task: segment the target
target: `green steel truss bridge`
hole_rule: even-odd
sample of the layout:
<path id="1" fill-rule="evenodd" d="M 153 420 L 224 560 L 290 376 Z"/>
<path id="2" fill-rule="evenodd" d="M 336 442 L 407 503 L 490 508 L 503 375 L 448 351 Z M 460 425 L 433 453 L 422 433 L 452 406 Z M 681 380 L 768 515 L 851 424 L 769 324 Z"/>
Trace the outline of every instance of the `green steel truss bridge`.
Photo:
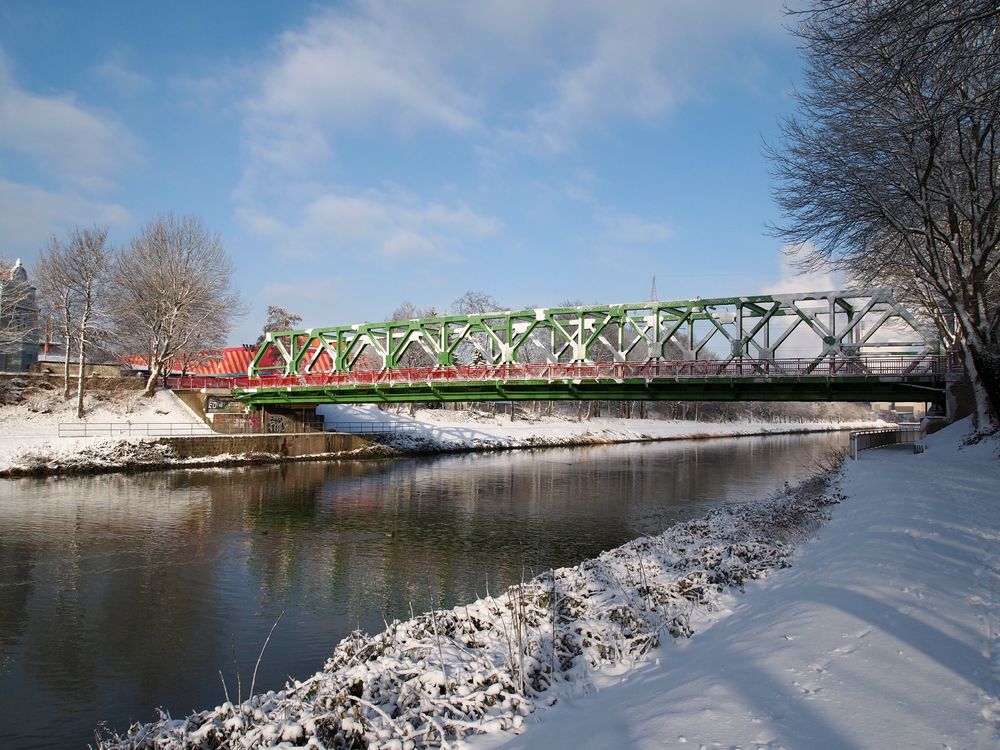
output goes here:
<path id="1" fill-rule="evenodd" d="M 899 302 L 887 288 L 535 309 L 446 316 L 268 333 L 244 377 L 224 381 L 239 399 L 254 406 L 307 406 L 322 403 L 355 403 L 549 399 L 943 401 L 947 363 L 935 334 Z"/>

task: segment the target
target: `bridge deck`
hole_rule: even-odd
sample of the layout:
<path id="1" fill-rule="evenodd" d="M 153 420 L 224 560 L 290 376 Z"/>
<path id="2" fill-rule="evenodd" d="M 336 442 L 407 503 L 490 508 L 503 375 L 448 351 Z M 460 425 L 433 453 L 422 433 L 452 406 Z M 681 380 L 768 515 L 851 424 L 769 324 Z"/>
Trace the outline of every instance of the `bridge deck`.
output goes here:
<path id="1" fill-rule="evenodd" d="M 943 357 L 925 356 L 913 358 L 891 357 L 830 360 L 733 360 L 718 363 L 710 360 L 633 363 L 553 364 L 450 367 L 318 373 L 277 377 L 205 378 L 201 377 L 173 378 L 170 385 L 179 388 L 228 387 L 242 401 L 254 405 L 307 405 L 323 403 L 362 403 L 507 400 L 746 400 L 777 401 L 938 401 L 943 398 L 947 365 Z"/>

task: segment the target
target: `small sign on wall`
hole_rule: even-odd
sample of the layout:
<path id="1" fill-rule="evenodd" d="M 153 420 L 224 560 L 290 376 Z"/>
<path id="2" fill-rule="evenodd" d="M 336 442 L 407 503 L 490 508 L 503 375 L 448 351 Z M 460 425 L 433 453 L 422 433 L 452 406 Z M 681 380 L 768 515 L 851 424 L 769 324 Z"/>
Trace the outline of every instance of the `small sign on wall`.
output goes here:
<path id="1" fill-rule="evenodd" d="M 230 398 L 222 396 L 209 396 L 206 400 L 206 413 L 241 413 L 245 411 L 245 405 L 240 401 Z"/>

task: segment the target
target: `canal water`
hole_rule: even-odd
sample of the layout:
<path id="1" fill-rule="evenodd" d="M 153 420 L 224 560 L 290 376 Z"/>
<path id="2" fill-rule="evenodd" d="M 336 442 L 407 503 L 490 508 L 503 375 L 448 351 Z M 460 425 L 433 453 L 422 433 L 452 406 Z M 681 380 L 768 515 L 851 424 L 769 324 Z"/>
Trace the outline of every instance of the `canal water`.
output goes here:
<path id="1" fill-rule="evenodd" d="M 256 674 L 256 691 L 280 688 L 289 676 L 303 678 L 319 670 L 339 639 L 355 628 L 378 632 L 385 620 L 466 602 L 552 567 L 572 565 L 633 538 L 703 514 L 717 504 L 758 498 L 816 471 L 815 462 L 832 447 L 846 444 L 846 432 L 457 455 L 407 460 L 315 463 L 69 478 L 0 480 L 0 748 L 86 747 L 100 721 L 119 729 L 153 719 L 158 706 L 176 717 L 223 702 L 223 678 L 231 698 L 248 696 L 259 651 L 273 624 L 281 617 Z"/>

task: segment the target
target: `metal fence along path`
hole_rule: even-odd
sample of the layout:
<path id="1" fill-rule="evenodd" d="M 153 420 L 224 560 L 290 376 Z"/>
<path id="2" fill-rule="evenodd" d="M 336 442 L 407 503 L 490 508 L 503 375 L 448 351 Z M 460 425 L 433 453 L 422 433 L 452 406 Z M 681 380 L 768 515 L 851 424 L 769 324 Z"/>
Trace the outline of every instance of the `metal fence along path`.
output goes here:
<path id="1" fill-rule="evenodd" d="M 894 427 L 856 431 L 850 433 L 850 446 L 849 451 L 851 458 L 857 460 L 859 451 L 892 445 L 915 443 L 924 437 L 922 427 L 918 424 L 912 425 L 899 425 Z M 915 450 L 919 446 L 914 445 L 915 452 L 924 452 Z"/>
<path id="2" fill-rule="evenodd" d="M 196 422 L 175 423 L 171 422 L 155 422 L 151 423 L 135 422 L 95 423 L 82 422 L 58 423 L 58 436 L 62 438 L 144 436 L 151 437 L 190 436 L 215 434 L 207 424 Z"/>
<path id="3" fill-rule="evenodd" d="M 394 434 L 404 432 L 415 432 L 419 431 L 419 426 L 413 422 L 399 421 L 371 422 L 365 421 L 327 422 L 324 431 L 357 434 Z"/>

